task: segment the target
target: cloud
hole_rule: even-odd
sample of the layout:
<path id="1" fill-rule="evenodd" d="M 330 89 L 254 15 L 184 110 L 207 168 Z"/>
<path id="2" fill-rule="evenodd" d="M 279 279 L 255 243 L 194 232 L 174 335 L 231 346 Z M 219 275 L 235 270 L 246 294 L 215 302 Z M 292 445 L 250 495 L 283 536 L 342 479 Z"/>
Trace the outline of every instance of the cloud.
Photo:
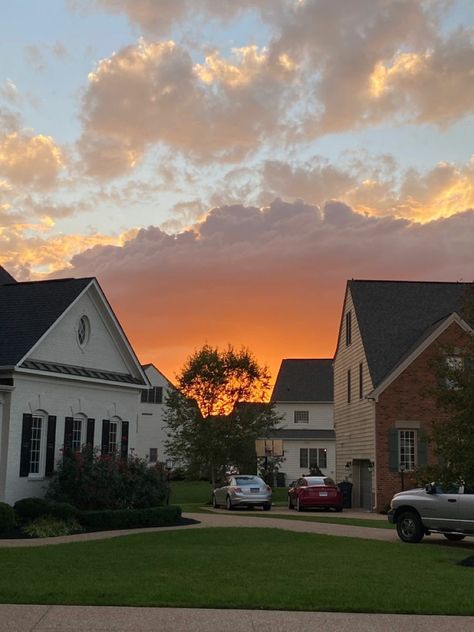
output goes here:
<path id="1" fill-rule="evenodd" d="M 236 0 L 90 0 L 85 4 L 114 13 L 124 13 L 130 22 L 138 27 L 145 33 L 149 35 L 163 35 L 168 33 L 176 23 L 193 21 L 205 18 L 224 20 L 229 20 L 245 11 L 256 10 L 264 14 L 270 10 L 274 10 L 275 0 Z M 285 0 L 283 4 L 292 4 Z M 282 5 L 281 0 L 277 2 Z"/>
<path id="2" fill-rule="evenodd" d="M 280 112 L 282 105 L 282 93 L 286 91 L 293 72 L 289 58 L 282 56 L 273 59 L 268 53 L 253 46 L 234 50 L 232 60 L 225 60 L 216 52 L 210 53 L 202 64 L 194 64 L 189 53 L 182 47 L 173 42 L 149 43 L 142 39 L 137 45 L 124 48 L 109 58 L 102 60 L 89 76 L 89 84 L 83 100 L 82 116 L 84 132 L 78 144 L 88 174 L 107 179 L 122 174 L 134 168 L 152 143 L 171 147 L 196 160 L 239 160 L 278 131 Z"/>
<path id="3" fill-rule="evenodd" d="M 10 131 L 0 129 L 0 175 L 10 180 L 13 184 L 36 187 L 40 189 L 48 189 L 55 185 L 60 172 L 65 166 L 63 153 L 52 137 L 40 134 L 34 135 L 30 131 L 18 129 Z"/>
<path id="4" fill-rule="evenodd" d="M 37 45 L 32 44 L 25 46 L 24 50 L 24 54 L 27 62 L 35 71 L 39 72 L 43 72 L 46 66 L 42 49 Z"/>
<path id="5" fill-rule="evenodd" d="M 322 204 L 330 199 L 337 199 L 350 205 L 358 212 L 373 215 L 387 215 L 425 222 L 442 217 L 446 217 L 474 207 L 474 158 L 464 166 L 443 162 L 423 173 L 413 168 L 403 171 L 390 156 L 371 157 L 362 155 L 358 160 L 344 167 L 334 166 L 317 156 L 302 164 L 294 165 L 280 161 L 265 161 L 261 168 L 261 186 L 266 193 L 264 197 L 279 196 L 286 198 L 303 198 L 315 204 Z"/>
<path id="6" fill-rule="evenodd" d="M 299 201 L 290 204 L 276 200 L 266 208 L 234 206 L 216 208 L 192 228 L 171 236 L 156 227 L 141 230 L 121 247 L 98 246 L 74 257 L 66 275 L 83 276 L 97 274 L 142 359 L 155 361 L 166 370 L 179 367 L 191 349 L 207 341 L 213 344 L 246 344 L 275 370 L 282 357 L 331 356 L 335 346 L 340 308 L 346 278 L 384 278 L 452 280 L 473 278 L 472 237 L 474 226 L 474 210 L 425 224 L 384 217 L 365 217 L 340 202 L 329 202 L 322 208 Z"/>
<path id="7" fill-rule="evenodd" d="M 0 98 L 11 104 L 15 104 L 19 101 L 19 96 L 17 88 L 15 84 L 12 80 L 7 78 L 0 86 Z"/>

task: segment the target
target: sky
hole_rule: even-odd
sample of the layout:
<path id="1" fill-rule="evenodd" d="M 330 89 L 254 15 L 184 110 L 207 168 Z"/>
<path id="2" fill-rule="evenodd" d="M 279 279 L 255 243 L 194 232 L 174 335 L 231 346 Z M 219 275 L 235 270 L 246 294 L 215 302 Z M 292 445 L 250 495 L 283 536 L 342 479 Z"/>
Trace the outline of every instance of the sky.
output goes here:
<path id="1" fill-rule="evenodd" d="M 346 281 L 351 278 L 474 281 L 474 3 L 470 0 L 42 0 L 18 0 L 1 5 L 0 78 L 0 263 L 19 280 L 97 276 L 142 363 L 152 362 L 172 380 L 188 356 L 203 344 L 247 346 L 275 375 L 282 358 L 333 357 Z"/>

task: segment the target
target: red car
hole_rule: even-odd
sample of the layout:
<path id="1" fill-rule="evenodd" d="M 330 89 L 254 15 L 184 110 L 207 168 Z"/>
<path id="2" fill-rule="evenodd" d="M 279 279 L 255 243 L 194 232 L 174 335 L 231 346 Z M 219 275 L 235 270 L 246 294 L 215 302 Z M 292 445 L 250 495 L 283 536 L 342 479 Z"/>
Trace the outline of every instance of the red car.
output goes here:
<path id="1" fill-rule="evenodd" d="M 298 511 L 302 511 L 307 508 L 316 508 L 333 509 L 338 512 L 342 512 L 342 492 L 331 478 L 324 476 L 306 476 L 299 479 L 290 488 L 288 492 L 288 509 L 294 508 Z"/>

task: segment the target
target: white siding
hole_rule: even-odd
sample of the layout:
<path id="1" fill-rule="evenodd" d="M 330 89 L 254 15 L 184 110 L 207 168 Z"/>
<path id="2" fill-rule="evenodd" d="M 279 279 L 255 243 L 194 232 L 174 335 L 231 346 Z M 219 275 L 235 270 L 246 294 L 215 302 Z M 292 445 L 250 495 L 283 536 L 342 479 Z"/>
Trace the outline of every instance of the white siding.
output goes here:
<path id="1" fill-rule="evenodd" d="M 275 412 L 283 417 L 279 427 L 290 430 L 334 430 L 333 403 L 307 402 L 276 402 L 275 407 Z M 308 474 L 308 470 L 300 467 L 300 448 L 319 448 L 327 450 L 327 468 L 322 469 L 323 473 L 331 477 L 336 476 L 336 448 L 334 440 L 294 439 L 283 439 L 284 459 L 280 466 L 280 472 L 284 472 L 286 485 L 298 478 L 303 474 Z M 304 411 L 309 411 L 309 423 L 294 423 L 294 411 Z"/>
<path id="2" fill-rule="evenodd" d="M 334 429 L 333 410 L 333 403 L 328 403 L 302 402 L 288 403 L 277 402 L 275 406 L 275 410 L 278 414 L 284 416 L 279 427 L 290 429 Z M 309 412 L 309 423 L 294 423 L 294 411 L 303 411 L 306 410 Z"/>
<path id="3" fill-rule="evenodd" d="M 48 376 L 28 376 L 15 374 L 15 389 L 11 395 L 11 404 L 9 412 L 9 419 L 3 418 L 3 437 L 8 436 L 8 449 L 7 466 L 2 477 L 0 471 L 0 499 L 12 504 L 20 498 L 44 495 L 48 481 L 19 476 L 22 426 L 23 414 L 42 410 L 48 415 L 57 416 L 55 451 L 56 460 L 60 458 L 64 439 L 64 428 L 65 418 L 79 414 L 95 419 L 94 446 L 101 447 L 102 420 L 116 417 L 129 422 L 129 450 L 135 448 L 135 433 L 140 393 L 139 389 L 103 384 L 93 384 Z M 4 450 L 1 455 L 3 464 Z M 4 426 L 8 422 L 8 429 Z"/>
<path id="4" fill-rule="evenodd" d="M 31 353 L 31 359 L 34 359 L 105 370 L 136 374 L 136 370 L 121 350 L 121 343 L 116 331 L 105 312 L 103 306 L 99 306 L 94 299 L 95 292 L 92 288 L 81 297 Z M 79 320 L 84 314 L 88 317 L 91 327 L 89 343 L 82 350 L 78 344 L 76 331 Z"/>
<path id="5" fill-rule="evenodd" d="M 375 406 L 364 397 L 373 389 L 359 328 L 350 292 L 348 291 L 343 311 L 341 332 L 334 363 L 334 420 L 336 436 L 337 466 L 337 480 L 344 480 L 346 473 L 344 467 L 346 462 L 355 459 L 369 459 L 375 462 Z M 350 309 L 352 313 L 352 341 L 350 345 L 346 346 L 345 315 Z M 351 403 L 347 403 L 347 372 L 350 368 L 351 372 L 352 394 Z M 361 362 L 363 367 L 363 398 L 359 399 L 359 366 Z M 355 496 L 358 491 L 354 488 Z"/>
<path id="6" fill-rule="evenodd" d="M 167 436 L 163 418 L 165 408 L 166 392 L 170 382 L 152 365 L 146 367 L 145 372 L 152 386 L 161 386 L 163 389 L 163 404 L 158 404 L 140 403 L 139 408 L 136 442 L 136 448 L 137 454 L 141 457 L 149 457 L 150 448 L 156 448 L 158 452 L 158 460 L 162 462 L 166 461 L 167 456 L 164 445 Z"/>
<path id="7" fill-rule="evenodd" d="M 327 450 L 327 468 L 321 470 L 324 474 L 333 478 L 336 476 L 336 458 L 335 441 L 325 440 L 287 440 L 284 440 L 284 460 L 280 466 L 280 471 L 285 474 L 285 481 L 286 485 L 300 477 L 303 474 L 309 474 L 308 469 L 300 468 L 300 448 L 321 448 Z"/>

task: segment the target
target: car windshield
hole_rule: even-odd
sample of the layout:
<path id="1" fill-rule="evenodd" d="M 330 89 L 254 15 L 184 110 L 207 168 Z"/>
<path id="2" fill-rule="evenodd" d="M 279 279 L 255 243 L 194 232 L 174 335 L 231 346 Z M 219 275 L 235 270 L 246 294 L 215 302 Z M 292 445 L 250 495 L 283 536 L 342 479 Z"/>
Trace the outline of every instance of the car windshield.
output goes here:
<path id="1" fill-rule="evenodd" d="M 236 485 L 241 486 L 259 486 L 263 484 L 263 480 L 256 476 L 237 476 L 239 477 L 235 477 L 235 481 Z"/>
<path id="2" fill-rule="evenodd" d="M 327 477 L 306 477 L 307 484 L 310 486 L 314 486 L 318 485 L 325 486 L 325 485 L 330 486 L 335 486 L 335 483 L 331 478 Z"/>

